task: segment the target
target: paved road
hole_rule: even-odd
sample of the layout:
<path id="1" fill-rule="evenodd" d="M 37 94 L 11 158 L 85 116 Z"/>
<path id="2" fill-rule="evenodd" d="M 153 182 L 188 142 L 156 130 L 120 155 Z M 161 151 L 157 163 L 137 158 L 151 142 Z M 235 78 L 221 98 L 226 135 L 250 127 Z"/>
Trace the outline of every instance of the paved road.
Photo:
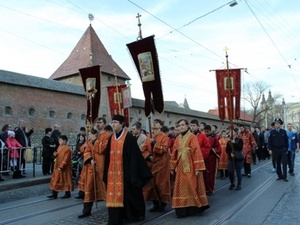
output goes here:
<path id="1" fill-rule="evenodd" d="M 208 197 L 211 208 L 199 216 L 184 218 L 179 219 L 175 218 L 174 212 L 169 205 L 165 214 L 153 213 L 147 213 L 145 221 L 132 224 L 147 224 L 151 225 L 170 224 L 174 225 L 181 224 L 228 224 L 232 225 L 237 224 L 253 225 L 260 224 L 300 224 L 300 207 L 298 206 L 300 201 L 300 173 L 293 177 L 289 177 L 289 182 L 277 181 L 276 174 L 271 173 L 271 163 L 269 159 L 253 166 L 253 174 L 252 178 L 243 177 L 242 186 L 242 191 L 228 191 L 228 180 L 217 180 L 216 194 Z M 82 202 L 73 198 L 67 199 L 48 200 L 46 196 L 49 192 L 49 177 L 41 175 L 37 167 L 37 177 L 34 179 L 28 170 L 26 179 L 13 180 L 5 177 L 6 181 L 0 183 L 0 225 L 5 224 L 62 224 L 66 225 L 83 224 L 107 224 L 107 212 L 104 202 L 98 202 L 98 210 L 94 207 L 91 218 L 77 219 L 77 215 L 81 213 L 82 207 Z M 300 171 L 300 160 L 298 155 L 296 161 L 296 172 Z M 151 203 L 147 203 L 147 209 L 151 208 Z M 31 186 L 29 185 L 35 183 L 45 183 Z M 20 186 L 27 186 L 23 188 L 16 188 Z M 9 187 L 9 191 L 4 187 Z M 76 192 L 72 194 L 75 196 Z"/>

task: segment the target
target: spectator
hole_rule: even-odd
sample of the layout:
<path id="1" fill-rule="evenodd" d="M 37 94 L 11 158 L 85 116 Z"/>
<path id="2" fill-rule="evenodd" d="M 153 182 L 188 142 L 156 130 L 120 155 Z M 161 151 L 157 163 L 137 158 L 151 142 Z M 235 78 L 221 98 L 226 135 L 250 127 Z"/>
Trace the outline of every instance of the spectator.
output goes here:
<path id="1" fill-rule="evenodd" d="M 42 166 L 43 175 L 50 175 L 53 167 L 53 154 L 56 146 L 54 140 L 51 136 L 52 130 L 52 128 L 46 128 L 45 131 L 45 135 L 42 139 L 42 143 L 43 147 L 42 155 L 43 159 Z"/>
<path id="2" fill-rule="evenodd" d="M 13 174 L 13 178 L 16 179 L 24 177 L 24 176 L 21 175 L 21 172 L 19 166 L 19 157 L 20 159 L 19 151 L 22 147 L 22 146 L 15 138 L 15 132 L 13 131 L 8 131 L 8 137 L 6 141 L 6 144 L 9 150 L 10 158 L 10 165 L 12 168 L 14 172 Z"/>
<path id="3" fill-rule="evenodd" d="M 26 124 L 24 120 L 19 120 L 18 125 L 19 125 L 15 130 L 15 137 L 16 139 L 22 146 L 20 153 L 20 159 L 19 157 L 20 163 L 20 167 L 23 166 L 23 174 L 26 174 L 25 168 L 26 166 L 26 149 L 29 147 L 31 147 L 30 137 L 34 131 L 34 129 L 32 128 L 27 132 L 26 128 Z"/>
<path id="4" fill-rule="evenodd" d="M 61 135 L 60 129 L 60 125 L 56 124 L 54 126 L 54 130 L 52 132 L 51 136 L 54 140 L 56 147 L 55 146 L 55 150 L 56 152 L 59 146 L 59 139 Z"/>

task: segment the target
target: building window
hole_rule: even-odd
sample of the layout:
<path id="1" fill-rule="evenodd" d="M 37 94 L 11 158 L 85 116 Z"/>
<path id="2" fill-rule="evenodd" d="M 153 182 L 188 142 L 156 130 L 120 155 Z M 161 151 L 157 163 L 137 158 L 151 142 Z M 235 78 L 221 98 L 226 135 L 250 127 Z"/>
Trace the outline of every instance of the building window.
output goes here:
<path id="1" fill-rule="evenodd" d="M 34 108 L 30 108 L 28 112 L 30 117 L 34 117 L 36 110 Z"/>
<path id="2" fill-rule="evenodd" d="M 86 115 L 85 114 L 81 114 L 81 120 L 86 120 Z"/>
<path id="3" fill-rule="evenodd" d="M 4 115 L 12 115 L 12 108 L 10 106 L 6 106 L 4 111 Z"/>
<path id="4" fill-rule="evenodd" d="M 167 117 L 168 119 L 170 115 L 168 114 L 170 113 L 167 113 Z"/>
<path id="5" fill-rule="evenodd" d="M 173 125 L 172 124 L 172 121 L 169 121 L 169 126 Z"/>
<path id="6" fill-rule="evenodd" d="M 140 115 L 142 113 L 140 108 L 138 112 Z"/>
<path id="7" fill-rule="evenodd" d="M 108 77 L 108 82 L 112 81 L 111 80 L 111 77 L 109 75 Z"/>
<path id="8" fill-rule="evenodd" d="M 130 123 L 132 123 L 133 119 L 133 117 L 130 117 Z"/>
<path id="9" fill-rule="evenodd" d="M 142 120 L 142 118 L 139 118 L 138 121 L 141 122 Z"/>
<path id="10" fill-rule="evenodd" d="M 49 117 L 51 118 L 55 118 L 55 111 L 51 110 L 49 112 Z"/>
<path id="11" fill-rule="evenodd" d="M 67 115 L 67 119 L 71 120 L 72 118 L 73 120 L 73 115 L 70 111 Z"/>
<path id="12" fill-rule="evenodd" d="M 105 114 L 104 113 L 102 117 L 106 119 L 107 115 Z"/>

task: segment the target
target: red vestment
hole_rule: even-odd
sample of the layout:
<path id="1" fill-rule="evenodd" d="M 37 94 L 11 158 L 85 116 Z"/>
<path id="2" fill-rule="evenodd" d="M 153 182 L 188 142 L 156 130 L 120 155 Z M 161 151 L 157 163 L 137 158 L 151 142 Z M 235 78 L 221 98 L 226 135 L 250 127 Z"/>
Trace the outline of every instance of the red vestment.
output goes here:
<path id="1" fill-rule="evenodd" d="M 104 159 L 104 151 L 107 145 L 110 136 L 110 132 L 101 132 L 93 144 L 90 140 L 88 143 L 84 155 L 84 165 L 82 174 L 83 174 L 85 180 L 84 191 L 85 195 L 84 196 L 84 202 L 91 202 L 95 200 L 106 200 L 106 192 L 105 185 L 103 181 Z M 95 163 L 93 167 L 90 162 L 92 158 Z M 95 191 L 94 184 L 96 185 L 96 194 Z M 94 183 L 94 178 L 97 181 Z"/>
<path id="2" fill-rule="evenodd" d="M 229 169 L 228 168 L 228 154 L 226 152 L 226 148 L 227 144 L 230 139 L 228 138 L 221 138 L 220 140 L 219 138 L 219 143 L 221 148 L 221 152 L 219 162 L 218 169 L 225 170 Z"/>
<path id="3" fill-rule="evenodd" d="M 176 139 L 173 147 L 173 151 L 171 155 L 170 164 L 170 169 L 176 172 L 175 179 L 173 196 L 172 201 L 172 208 L 184 208 L 196 206 L 197 207 L 208 206 L 208 204 L 203 177 L 203 173 L 201 172 L 196 177 L 196 171 L 201 171 L 205 171 L 205 165 L 199 145 L 198 141 L 196 136 L 189 131 L 185 135 L 179 134 Z"/>
<path id="4" fill-rule="evenodd" d="M 256 147 L 257 147 L 256 141 L 255 140 L 252 134 L 249 130 L 245 130 L 244 132 L 240 132 L 238 136 L 240 138 L 243 140 L 243 151 L 245 158 L 245 163 L 251 164 L 253 162 L 252 155 L 252 149 Z"/>
<path id="5" fill-rule="evenodd" d="M 210 151 L 208 156 L 205 160 L 206 167 L 206 171 L 204 173 L 204 178 L 206 190 L 209 193 L 214 193 L 215 186 L 215 182 L 217 174 L 218 161 L 220 156 L 221 150 L 219 142 L 216 136 L 209 136 L 210 147 Z"/>
<path id="6" fill-rule="evenodd" d="M 197 134 L 197 137 L 199 144 L 204 160 L 207 159 L 210 151 L 210 144 L 209 140 L 205 134 L 201 132 Z"/>
<path id="7" fill-rule="evenodd" d="M 50 183 L 50 189 L 51 189 L 58 192 L 59 191 L 72 191 L 74 190 L 72 177 L 72 163 L 71 158 L 72 152 L 68 145 L 62 145 L 64 146 L 59 146 L 57 150 L 57 154 L 55 160 L 54 167 Z M 61 168 L 61 170 L 57 169 Z"/>
<path id="8" fill-rule="evenodd" d="M 150 189 L 146 196 L 151 196 L 156 199 L 146 199 L 149 200 L 158 200 L 162 202 L 166 203 L 170 202 L 171 198 L 171 191 L 170 178 L 169 169 L 169 162 L 170 156 L 168 148 L 168 143 L 169 139 L 167 135 L 163 132 L 159 132 L 154 136 L 155 144 L 152 149 L 152 153 L 153 159 L 151 167 L 151 171 L 153 175 L 153 185 Z M 145 195 L 145 189 L 144 191 L 144 197 Z"/>

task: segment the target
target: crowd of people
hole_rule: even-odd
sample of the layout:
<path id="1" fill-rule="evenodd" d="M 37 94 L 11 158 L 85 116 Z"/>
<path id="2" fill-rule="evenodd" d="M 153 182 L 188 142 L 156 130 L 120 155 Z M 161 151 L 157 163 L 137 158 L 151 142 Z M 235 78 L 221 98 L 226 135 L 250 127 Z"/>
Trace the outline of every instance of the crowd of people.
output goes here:
<path id="1" fill-rule="evenodd" d="M 13 129 L 12 130 L 11 125 L 7 124 L 4 125 L 0 133 L 0 171 L 3 173 L 0 173 L 0 181 L 4 181 L 3 176 L 9 176 L 11 171 L 13 173 L 12 176 L 15 179 L 24 178 L 26 173 L 26 152 L 29 147 L 30 149 L 31 143 L 30 138 L 34 130 L 33 128 L 29 129 L 26 128 L 26 124 L 24 120 L 19 120 L 18 126 Z"/>
<path id="2" fill-rule="evenodd" d="M 95 126 L 86 131 L 85 127 L 80 128 L 80 132 L 77 136 L 76 147 L 73 152 L 68 145 L 68 137 L 60 133 L 58 125 L 45 129 L 45 135 L 42 140 L 43 148 L 43 162 L 42 167 L 44 175 L 51 174 L 50 188 L 53 194 L 46 196 L 50 199 L 56 199 L 60 191 L 64 192 L 63 199 L 71 197 L 71 193 L 74 189 L 74 182 L 72 178 L 72 159 L 82 159 L 82 167 L 77 187 L 79 191 L 75 199 L 83 199 L 83 209 L 78 218 L 90 216 L 94 202 L 105 201 L 109 217 L 108 224 L 121 224 L 125 221 L 143 220 L 145 216 L 145 202 L 152 201 L 152 206 L 148 212 L 164 212 L 169 203 L 175 209 L 175 213 L 178 218 L 200 214 L 209 208 L 208 196 L 213 195 L 215 191 L 216 178 L 229 180 L 229 190 L 241 191 L 242 187 L 242 176 L 251 178 L 251 165 L 258 163 L 262 160 L 272 159 L 273 172 L 277 173 L 277 180 L 288 181 L 287 173 L 294 177 L 295 153 L 299 151 L 299 136 L 289 122 L 287 130 L 281 128 L 283 121 L 277 118 L 271 125 L 270 130 L 257 126 L 253 129 L 248 128 L 242 123 L 236 128 L 231 127 L 219 131 L 217 125 L 210 125 L 195 119 L 189 121 L 183 118 L 177 122 L 176 127 L 167 127 L 161 119 L 154 119 L 150 133 L 143 130 L 141 122 L 136 122 L 130 127 L 125 127 L 124 117 L 116 114 L 109 125 L 105 118 L 99 118 Z M 1 132 L 1 141 L 9 148 L 10 160 L 9 164 L 14 170 L 14 177 L 24 176 L 18 171 L 25 171 L 25 163 L 22 157 L 24 147 L 30 146 L 30 139 L 33 129 L 27 132 L 22 120 L 14 133 L 7 124 Z"/>

